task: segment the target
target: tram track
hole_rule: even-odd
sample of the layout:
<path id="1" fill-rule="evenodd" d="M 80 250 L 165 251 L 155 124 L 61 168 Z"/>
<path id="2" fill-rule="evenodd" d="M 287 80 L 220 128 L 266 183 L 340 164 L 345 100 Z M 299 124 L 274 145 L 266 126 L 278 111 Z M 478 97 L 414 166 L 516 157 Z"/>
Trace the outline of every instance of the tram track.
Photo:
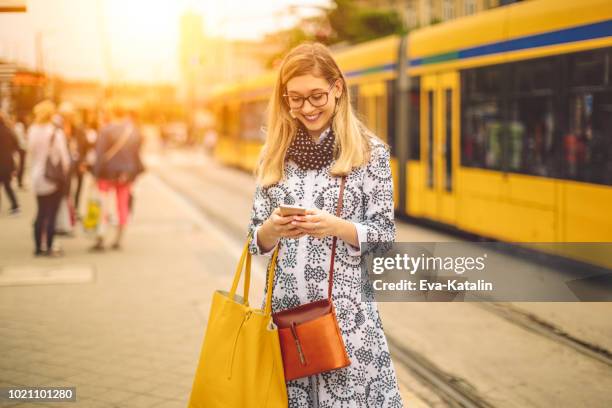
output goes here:
<path id="1" fill-rule="evenodd" d="M 393 356 L 394 364 L 401 365 L 410 372 L 424 385 L 446 403 L 448 407 L 455 408 L 492 408 L 496 406 L 488 402 L 477 390 L 474 386 L 464 379 L 446 372 L 419 353 L 407 347 L 396 340 L 393 336 L 386 334 L 386 336 L 390 351 Z"/>
<path id="2" fill-rule="evenodd" d="M 509 303 L 493 302 L 478 302 L 477 305 L 515 325 L 544 337 L 568 347 L 588 357 L 608 365 L 612 368 L 612 353 L 604 348 L 580 339 L 566 332 L 552 323 L 540 318 L 534 314 L 521 310 Z"/>
<path id="3" fill-rule="evenodd" d="M 399 364 L 412 373 L 420 382 L 452 408 L 491 408 L 496 406 L 491 403 L 467 380 L 447 372 L 438 366 L 418 352 L 411 349 L 397 340 L 392 335 L 386 334 L 390 350 L 394 358 L 394 363 Z M 556 326 L 530 313 L 521 310 L 511 304 L 496 302 L 478 302 L 477 305 L 488 312 L 524 329 L 570 348 L 590 358 L 612 367 L 612 355 L 608 350 L 577 338 L 565 332 Z"/>

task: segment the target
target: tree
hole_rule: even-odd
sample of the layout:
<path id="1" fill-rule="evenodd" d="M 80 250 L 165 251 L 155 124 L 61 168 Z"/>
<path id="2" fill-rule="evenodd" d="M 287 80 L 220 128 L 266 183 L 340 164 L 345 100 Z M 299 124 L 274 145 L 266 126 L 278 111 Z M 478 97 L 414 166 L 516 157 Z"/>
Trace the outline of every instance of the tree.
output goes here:
<path id="1" fill-rule="evenodd" d="M 283 44 L 280 50 L 269 58 L 266 62 L 266 68 L 274 68 L 279 64 L 285 54 L 294 47 L 305 41 L 312 41 L 313 37 L 307 33 L 298 26 L 271 34 L 266 36 L 266 41 Z"/>
<path id="2" fill-rule="evenodd" d="M 326 9 L 322 15 L 302 19 L 295 27 L 268 35 L 266 40 L 282 44 L 281 50 L 267 61 L 266 65 L 271 68 L 275 67 L 286 53 L 295 46 L 305 41 L 318 41 L 327 45 L 342 43 L 350 45 L 367 41 L 394 34 L 401 34 L 405 32 L 404 24 L 396 11 L 369 7 L 363 7 L 356 4 L 354 0 L 334 0 L 332 8 Z"/>
<path id="3" fill-rule="evenodd" d="M 400 34 L 405 32 L 405 27 L 397 11 L 358 6 L 353 0 L 334 0 L 335 6 L 326 15 L 332 30 L 332 34 L 328 40 L 328 44 L 332 44 L 342 42 L 346 42 L 350 44 L 355 44 L 394 34 Z"/>

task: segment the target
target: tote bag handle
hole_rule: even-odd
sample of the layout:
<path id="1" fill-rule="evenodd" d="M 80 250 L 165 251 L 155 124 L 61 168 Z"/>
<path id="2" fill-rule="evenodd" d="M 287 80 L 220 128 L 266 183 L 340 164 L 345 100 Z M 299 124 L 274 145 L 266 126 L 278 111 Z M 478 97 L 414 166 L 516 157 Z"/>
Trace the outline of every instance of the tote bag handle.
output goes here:
<path id="1" fill-rule="evenodd" d="M 235 295 L 240 278 L 243 267 L 246 263 L 245 274 L 243 296 L 244 300 L 244 304 L 248 306 L 249 304 L 248 300 L 250 284 L 251 272 L 251 255 L 248 250 L 250 239 L 250 237 L 243 249 L 242 254 L 236 269 L 232 286 L 229 293 L 230 299 L 234 300 Z"/>
<path id="2" fill-rule="evenodd" d="M 244 265 L 245 272 L 244 287 L 243 293 L 244 304 L 248 306 L 249 305 L 248 301 L 251 273 L 251 262 L 252 256 L 248 249 L 251 238 L 250 236 L 245 245 L 240 259 L 236 269 L 233 282 L 229 294 L 230 299 L 234 299 L 242 271 Z M 280 244 L 279 242 L 273 254 L 268 270 L 267 286 L 268 290 L 266 296 L 266 300 L 264 308 L 264 315 L 271 315 L 271 310 L 272 290 L 275 268 L 274 268 L 276 261 Z"/>

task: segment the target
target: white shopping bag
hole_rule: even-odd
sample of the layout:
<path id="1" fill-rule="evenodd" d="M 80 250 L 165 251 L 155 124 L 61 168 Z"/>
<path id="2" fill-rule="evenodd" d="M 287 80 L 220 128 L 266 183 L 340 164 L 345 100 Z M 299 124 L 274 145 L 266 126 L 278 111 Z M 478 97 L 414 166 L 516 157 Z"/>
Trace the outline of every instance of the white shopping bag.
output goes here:
<path id="1" fill-rule="evenodd" d="M 118 223 L 118 218 L 116 214 L 116 195 L 114 189 L 110 189 L 106 192 L 100 191 L 96 185 L 93 189 L 95 192 L 94 198 L 99 202 L 99 219 L 95 230 L 97 236 L 101 237 L 105 235 L 109 225 L 114 226 Z"/>
<path id="2" fill-rule="evenodd" d="M 71 211 L 71 207 L 66 197 L 63 197 L 61 200 L 56 218 L 56 233 L 62 235 L 71 235 L 74 231 L 74 215 Z"/>

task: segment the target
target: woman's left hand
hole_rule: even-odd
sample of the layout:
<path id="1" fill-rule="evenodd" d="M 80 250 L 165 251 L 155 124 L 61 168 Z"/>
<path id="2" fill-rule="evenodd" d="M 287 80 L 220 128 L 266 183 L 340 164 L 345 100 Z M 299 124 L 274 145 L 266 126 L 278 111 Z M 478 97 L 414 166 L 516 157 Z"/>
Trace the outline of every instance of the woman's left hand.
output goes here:
<path id="1" fill-rule="evenodd" d="M 308 209 L 305 216 L 294 216 L 294 221 L 292 221 L 292 225 L 294 225 L 308 235 L 318 238 L 323 238 L 329 236 L 338 236 L 338 229 L 341 219 L 327 212 L 327 211 L 315 208 L 313 209 Z"/>

